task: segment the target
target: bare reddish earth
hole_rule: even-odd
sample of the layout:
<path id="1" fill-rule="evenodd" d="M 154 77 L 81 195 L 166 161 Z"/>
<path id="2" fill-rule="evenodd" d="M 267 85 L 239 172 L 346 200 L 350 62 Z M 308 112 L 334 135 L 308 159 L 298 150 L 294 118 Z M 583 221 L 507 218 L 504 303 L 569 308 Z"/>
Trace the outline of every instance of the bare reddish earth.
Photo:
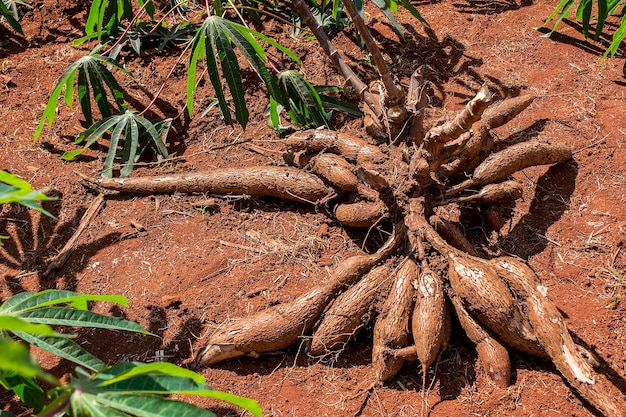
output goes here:
<path id="1" fill-rule="evenodd" d="M 144 196 L 114 195 L 87 229 L 76 252 L 54 277 L 41 279 L 48 262 L 71 235 L 95 194 L 81 185 L 74 171 L 96 176 L 106 153 L 96 147 L 74 162 L 62 162 L 60 154 L 75 147 L 71 142 L 79 127 L 80 112 L 60 105 L 57 120 L 34 145 L 32 136 L 55 81 L 65 68 L 86 52 L 69 45 L 80 33 L 86 15 L 83 1 L 33 1 L 34 11 L 23 18 L 25 41 L 0 26 L 0 60 L 4 61 L 0 89 L 0 167 L 28 179 L 37 188 L 49 187 L 61 199 L 44 205 L 60 219 L 56 222 L 19 207 L 2 207 L 0 214 L 0 234 L 12 236 L 0 250 L 1 300 L 19 291 L 52 288 L 127 296 L 131 307 L 120 309 L 98 304 L 96 311 L 116 313 L 138 322 L 163 339 L 97 331 L 80 331 L 84 346 L 107 361 L 164 359 L 185 365 L 219 324 L 291 299 L 325 278 L 339 261 L 361 250 L 362 234 L 341 229 L 323 209 L 269 199 L 232 198 L 202 213 L 192 205 L 206 196 L 172 195 Z M 514 254 L 528 260 L 549 288 L 549 295 L 567 319 L 571 332 L 602 360 L 602 370 L 623 395 L 626 391 L 626 300 L 611 309 L 605 307 L 626 290 L 608 268 L 626 273 L 626 81 L 621 74 L 625 53 L 598 66 L 606 42 L 584 41 L 574 23 L 562 23 L 559 34 L 548 40 L 535 30 L 556 2 L 543 0 L 534 2 L 453 3 L 449 1 L 417 5 L 434 30 L 429 33 L 402 10 L 399 15 L 409 34 L 402 45 L 380 13 L 369 7 L 370 20 L 396 74 L 406 83 L 411 72 L 421 64 L 435 87 L 429 118 L 453 115 L 486 80 L 500 98 L 531 91 L 540 97 L 519 119 L 497 132 L 504 141 L 534 136 L 568 144 L 575 151 L 574 160 L 561 166 L 532 168 L 515 176 L 525 185 L 525 193 L 500 237 L 484 231 L 478 223 L 469 231 L 474 243 L 488 253 Z M 363 390 L 370 385 L 371 330 L 365 332 L 341 354 L 326 363 L 309 357 L 299 346 L 257 359 L 241 358 L 201 371 L 214 388 L 257 399 L 268 416 L 407 416 L 419 414 L 424 393 L 418 363 L 407 364 L 398 376 L 368 394 Z M 452 345 L 440 358 L 429 394 L 432 416 L 588 416 L 594 413 L 570 390 L 549 363 L 513 352 L 514 379 L 510 389 L 497 389 L 482 372 L 472 347 L 456 327 Z M 252 75 L 247 80 L 253 106 L 253 120 L 246 131 L 223 126 L 215 112 L 177 124 L 170 140 L 170 150 L 178 159 L 163 167 L 141 167 L 132 176 L 281 162 L 282 140 L 268 127 L 262 113 L 267 102 Z M 129 97 L 145 105 L 150 101 L 142 89 L 155 93 L 176 58 L 169 55 L 125 62 L 140 84 L 124 81 Z M 291 40 L 283 38 L 303 59 L 302 72 L 316 84 L 341 84 L 341 80 L 310 39 Z M 177 72 L 158 103 L 158 115 L 175 116 L 184 105 L 185 81 L 183 70 Z M 363 77 L 373 77 L 372 68 L 356 64 L 363 56 L 347 36 L 334 39 Z M 72 366 L 41 354 L 42 363 L 56 372 L 68 372 Z M 1 393 L 0 404 L 15 413 L 27 413 L 8 393 Z M 213 402 L 195 400 L 198 404 L 212 407 L 220 415 L 238 415 L 239 411 Z M 359 132 L 361 120 L 338 120 L 343 129 Z M 197 105 L 211 91 L 203 85 Z"/>

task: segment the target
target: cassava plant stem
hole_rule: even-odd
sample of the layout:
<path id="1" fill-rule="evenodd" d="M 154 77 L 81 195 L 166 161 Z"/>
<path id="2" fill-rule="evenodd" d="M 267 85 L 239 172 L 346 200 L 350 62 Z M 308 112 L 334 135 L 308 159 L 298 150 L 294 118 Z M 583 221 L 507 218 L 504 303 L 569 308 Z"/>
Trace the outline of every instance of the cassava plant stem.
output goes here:
<path id="1" fill-rule="evenodd" d="M 394 82 L 389 70 L 388 66 L 381 53 L 372 35 L 352 0 L 344 0 L 343 3 L 346 9 L 363 40 L 367 49 L 371 55 L 387 93 L 387 97 L 390 106 L 400 105 L 404 100 L 404 95 L 402 91 Z"/>
<path id="2" fill-rule="evenodd" d="M 383 112 L 379 103 L 370 92 L 367 86 L 345 62 L 323 29 L 313 16 L 308 6 L 306 5 L 304 0 L 293 0 L 294 9 L 300 14 L 302 20 L 312 31 L 326 54 L 330 57 L 337 68 L 346 79 L 353 87 L 371 109 L 379 120 L 383 120 Z"/>

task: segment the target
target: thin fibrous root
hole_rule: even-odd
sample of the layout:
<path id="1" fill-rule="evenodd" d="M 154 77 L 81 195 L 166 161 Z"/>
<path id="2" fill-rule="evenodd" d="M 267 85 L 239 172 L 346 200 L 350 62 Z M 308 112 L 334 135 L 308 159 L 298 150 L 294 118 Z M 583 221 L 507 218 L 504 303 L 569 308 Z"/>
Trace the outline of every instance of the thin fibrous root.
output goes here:
<path id="1" fill-rule="evenodd" d="M 333 194 L 333 189 L 326 186 L 322 180 L 314 174 L 308 173 L 296 168 L 288 167 L 264 166 L 266 167 L 234 168 L 227 168 L 210 171 L 132 178 L 103 178 L 90 181 L 103 188 L 123 192 L 143 194 L 152 194 L 182 192 L 187 193 L 240 194 L 276 197 L 300 202 L 304 201 L 314 203 Z"/>
<path id="2" fill-rule="evenodd" d="M 324 151 L 341 155 L 351 162 L 384 162 L 386 157 L 379 148 L 366 142 L 362 139 L 355 136 L 344 133 L 322 129 L 313 129 L 295 133 L 288 137 L 285 142 L 288 150 L 293 151 L 307 150 L 316 151 Z"/>
<path id="3" fill-rule="evenodd" d="M 325 308 L 334 297 L 370 270 L 373 266 L 389 257 L 405 239 L 405 228 L 397 225 L 391 238 L 375 254 L 353 256 L 344 261 L 333 271 L 331 279 L 328 284 L 315 287 L 293 301 L 272 307 L 231 323 L 219 329 L 210 336 L 206 346 L 196 357 L 196 367 L 210 366 L 224 360 L 245 355 L 253 356 L 282 349 L 294 343 L 316 323 Z"/>
<path id="4" fill-rule="evenodd" d="M 457 138 L 463 133 L 469 130 L 475 122 L 479 120 L 487 107 L 491 102 L 491 94 L 488 89 L 486 84 L 483 85 L 477 94 L 453 120 L 431 129 L 427 134 L 426 140 L 433 142 L 442 143 L 448 142 Z"/>
<path id="5" fill-rule="evenodd" d="M 562 163 L 568 160 L 572 157 L 572 152 L 570 148 L 565 145 L 547 142 L 535 141 L 517 143 L 489 156 L 475 170 L 472 178 L 450 188 L 444 195 L 448 197 L 456 194 L 461 191 L 474 186 L 498 182 L 503 180 L 515 172 L 531 166 L 549 164 Z"/>
<path id="6" fill-rule="evenodd" d="M 360 280 L 334 300 L 330 308 L 325 312 L 323 317 L 313 334 L 309 347 L 309 353 L 314 356 L 326 354 L 341 348 L 352 338 L 356 335 L 357 331 L 367 325 L 373 318 L 375 314 L 375 307 L 382 296 L 388 292 L 392 283 L 390 267 L 383 265 L 373 269 Z"/>

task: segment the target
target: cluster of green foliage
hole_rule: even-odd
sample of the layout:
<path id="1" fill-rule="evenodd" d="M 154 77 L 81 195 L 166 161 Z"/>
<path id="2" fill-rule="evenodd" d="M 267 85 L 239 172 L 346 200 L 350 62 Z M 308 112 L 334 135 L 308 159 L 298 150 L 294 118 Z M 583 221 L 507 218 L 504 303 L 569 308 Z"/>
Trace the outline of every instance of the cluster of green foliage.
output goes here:
<path id="1" fill-rule="evenodd" d="M 276 48 L 297 66 L 301 64 L 295 53 L 267 36 L 250 28 L 248 22 L 261 22 L 260 15 L 264 13 L 299 25 L 298 19 L 289 8 L 278 2 L 267 0 L 213 0 L 203 5 L 205 17 L 201 24 L 193 24 L 185 19 L 185 14 L 196 6 L 193 1 L 175 2 L 173 8 L 162 11 L 165 16 L 175 13 L 182 19 L 170 28 L 162 19 L 155 20 L 156 11 L 152 0 L 93 0 L 89 10 L 85 27 L 85 36 L 73 42 L 77 46 L 97 38 L 98 44 L 89 54 L 69 65 L 55 85 L 34 135 L 36 141 L 46 125 L 54 122 L 60 100 L 71 109 L 77 97 L 87 128 L 77 136 L 75 142 L 84 146 L 64 154 L 63 159 L 72 160 L 103 138 L 108 139 L 108 153 L 103 165 L 102 176 L 113 177 L 115 162 L 120 166 L 119 175 L 129 176 L 136 161 L 148 147 L 153 147 L 157 158 L 167 158 L 166 139 L 172 119 L 148 120 L 145 116 L 157 97 L 142 112 L 130 108 L 116 76 L 133 77 L 120 63 L 118 57 L 125 47 L 139 55 L 156 48 L 157 54 L 169 49 L 180 54 L 179 61 L 186 56 L 187 76 L 186 105 L 189 116 L 193 114 L 195 96 L 200 77 L 207 73 L 216 95 L 206 111 L 216 106 L 227 124 L 237 123 L 245 128 L 249 117 L 238 54 L 246 61 L 262 82 L 269 97 L 268 124 L 280 132 L 287 129 L 280 116 L 284 111 L 295 127 L 331 126 L 330 121 L 333 109 L 360 116 L 358 107 L 335 98 L 341 89 L 337 87 L 313 86 L 295 69 L 278 69 L 265 53 L 268 47 Z M 342 28 L 350 22 L 344 14 L 342 0 L 312 0 L 315 15 L 322 27 L 329 32 Z M 399 6 L 405 8 L 421 21 L 426 22 L 408 0 L 373 0 L 400 35 L 404 31 L 394 15 Z M 18 25 L 16 12 L 6 19 L 17 31 Z M 201 76 L 196 76 L 200 61 L 204 68 Z M 357 0 L 357 7 L 363 14 L 363 3 Z M 19 0 L 0 0 L 5 3 Z"/>
<path id="2" fill-rule="evenodd" d="M 219 399 L 243 408 L 258 417 L 262 416 L 262 411 L 256 401 L 211 389 L 201 375 L 169 363 L 161 362 L 148 363 L 134 362 L 124 362 L 109 366 L 85 350 L 73 340 L 74 334 L 56 332 L 52 326 L 83 327 L 130 331 L 151 335 L 136 323 L 120 318 L 103 315 L 87 310 L 88 302 L 105 301 L 127 306 L 125 297 L 106 295 L 87 295 L 61 290 L 47 290 L 36 293 L 23 292 L 13 296 L 0 306 L 0 386 L 15 393 L 23 403 L 40 411 L 38 416 L 123 416 L 168 417 L 174 415 L 215 416 L 211 412 L 192 404 L 163 397 L 172 394 L 189 394 Z M 40 367 L 23 342 L 34 345 L 77 364 L 76 372 L 69 382 L 62 384 L 60 380 Z M 37 380 L 44 382 L 53 387 L 46 393 Z M 13 416 L 8 411 L 1 411 L 1 416 Z"/>
<path id="3" fill-rule="evenodd" d="M 146 148 L 152 146 L 158 158 L 168 157 L 165 141 L 172 119 L 150 121 L 144 116 L 150 106 L 140 112 L 129 109 L 113 69 L 123 76 L 133 76 L 116 60 L 123 46 L 128 44 L 135 53 L 139 54 L 146 50 L 143 45 L 158 42 L 157 52 L 161 52 L 169 45 L 176 45 L 182 57 L 187 53 L 187 112 L 192 116 L 198 81 L 196 74 L 199 62 L 203 62 L 216 96 L 214 102 L 218 107 L 225 122 L 229 124 L 237 123 L 245 128 L 249 118 L 237 50 L 263 82 L 272 103 L 270 125 L 281 130 L 278 114 L 284 109 L 296 126 L 330 125 L 330 109 L 336 108 L 358 114 L 358 110 L 355 106 L 322 95 L 296 71 L 277 71 L 268 59 L 265 50 L 268 46 L 274 47 L 299 64 L 299 59 L 294 53 L 277 42 L 247 26 L 242 14 L 246 12 L 254 18 L 259 10 L 249 5 L 258 3 L 275 10 L 280 6 L 261 0 L 233 2 L 214 1 L 207 5 L 205 19 L 199 26 L 183 20 L 169 29 L 163 21 L 154 20 L 154 7 L 151 0 L 137 0 L 137 7 L 129 0 L 95 0 L 90 8 L 85 29 L 86 36 L 76 41 L 77 45 L 96 37 L 100 43 L 92 52 L 70 65 L 56 83 L 35 134 L 35 141 L 40 136 L 46 122 L 51 125 L 55 118 L 57 106 L 62 97 L 67 106 L 71 108 L 76 96 L 88 127 L 74 140 L 78 144 L 84 144 L 83 148 L 65 153 L 62 157 L 67 160 L 74 159 L 108 133 L 109 150 L 103 166 L 102 175 L 110 178 L 114 173 L 113 166 L 116 161 L 121 165 L 120 176 L 126 176 L 133 170 L 133 165 Z M 98 121 L 92 106 L 94 101 L 101 117 Z M 111 109 L 110 101 L 115 102 L 116 110 Z M 180 12 L 182 2 L 174 7 Z M 147 20 L 140 19 L 144 14 L 148 16 Z M 239 24 L 235 18 L 242 18 Z"/>

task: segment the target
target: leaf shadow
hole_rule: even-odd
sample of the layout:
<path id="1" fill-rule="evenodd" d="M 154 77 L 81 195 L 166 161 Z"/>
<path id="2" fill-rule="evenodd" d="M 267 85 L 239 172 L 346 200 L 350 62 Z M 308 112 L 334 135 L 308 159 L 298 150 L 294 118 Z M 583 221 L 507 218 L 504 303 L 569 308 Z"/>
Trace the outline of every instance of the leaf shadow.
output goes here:
<path id="1" fill-rule="evenodd" d="M 86 243 L 78 244 L 61 270 L 44 279 L 43 275 L 48 268 L 49 260 L 55 256 L 73 234 L 88 207 L 83 207 L 75 212 L 72 218 L 61 222 L 37 212 L 18 205 L 11 205 L 0 219 L 0 234 L 8 235 L 9 239 L 3 241 L 3 245 L 0 249 L 0 264 L 7 268 L 3 278 L 10 292 L 16 294 L 25 290 L 22 280 L 32 275 L 36 276 L 38 290 L 57 288 L 58 280 L 63 279 L 63 288 L 69 290 L 75 290 L 78 282 L 77 275 L 88 267 L 90 259 L 103 248 L 117 242 L 122 234 L 118 232 L 113 232 Z M 42 202 L 42 207 L 57 217 L 60 216 L 62 207 L 61 194 L 57 193 L 58 200 Z"/>

